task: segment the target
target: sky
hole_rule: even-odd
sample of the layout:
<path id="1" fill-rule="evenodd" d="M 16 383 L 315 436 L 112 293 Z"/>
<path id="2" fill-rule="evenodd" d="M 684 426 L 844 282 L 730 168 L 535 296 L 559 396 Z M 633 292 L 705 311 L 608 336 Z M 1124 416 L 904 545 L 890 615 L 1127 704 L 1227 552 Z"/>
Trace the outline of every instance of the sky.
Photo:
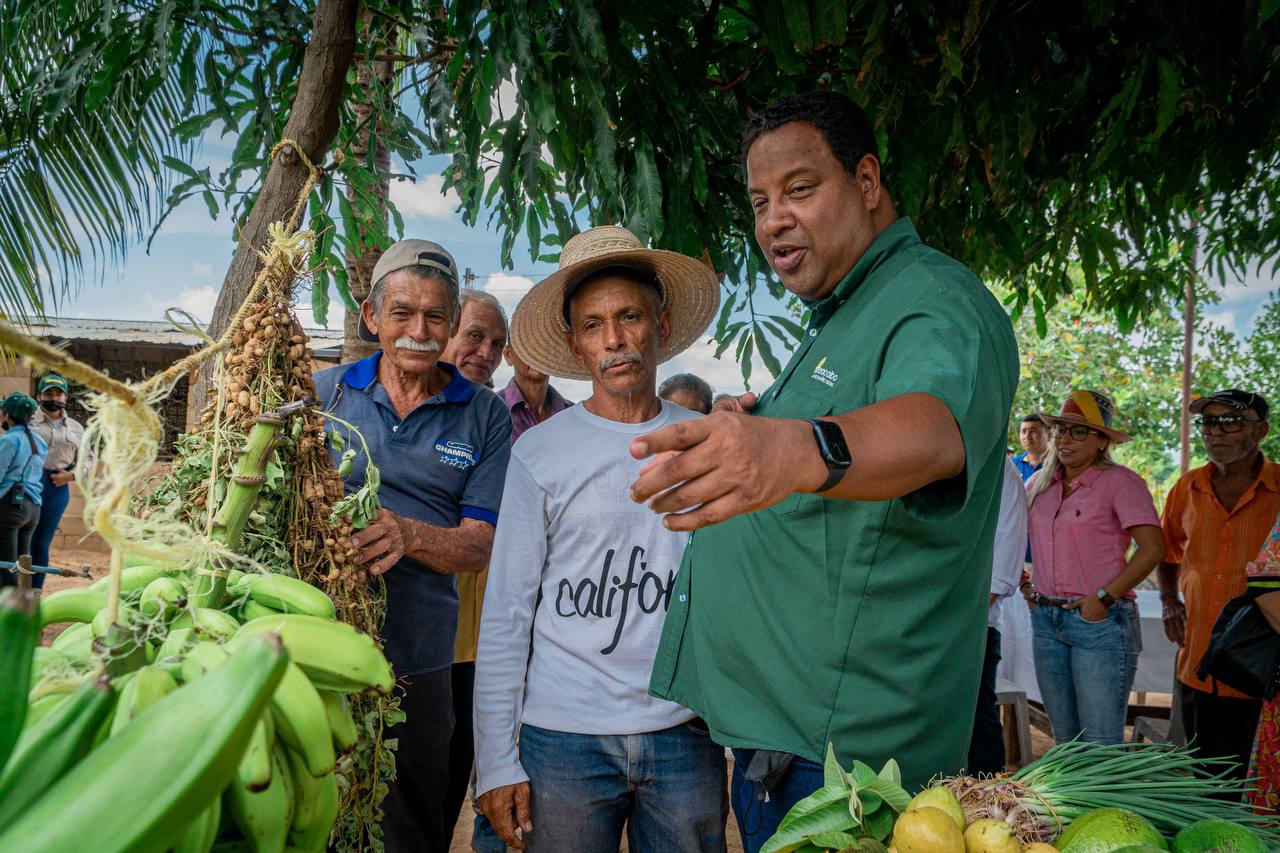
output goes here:
<path id="1" fill-rule="evenodd" d="M 104 274 L 102 283 L 88 282 L 71 298 L 62 300 L 53 312 L 63 317 L 132 320 L 162 320 L 165 310 L 176 306 L 207 322 L 212 315 L 219 288 L 234 251 L 230 215 L 211 219 L 202 200 L 189 199 L 166 219 L 147 253 L 145 245 L 134 246 L 120 265 Z M 554 265 L 532 261 L 523 235 L 512 252 L 513 270 L 500 269 L 500 235 L 484 228 L 484 214 L 475 228 L 466 226 L 457 210 L 458 200 L 453 193 L 442 193 L 443 181 L 439 174 L 448 164 L 447 157 L 428 157 L 413 164 L 419 180 L 393 182 L 390 193 L 405 221 L 405 237 L 428 238 L 444 245 L 453 255 L 461 271 L 469 269 L 476 274 L 476 285 L 496 296 L 510 313 L 532 284 L 554 270 Z M 1280 280 L 1261 268 L 1242 278 L 1219 283 L 1220 301 L 1206 309 L 1204 316 L 1242 336 L 1249 333 L 1271 290 L 1280 287 Z M 716 392 L 741 393 L 744 389 L 741 371 L 729 350 L 717 361 L 709 336 L 661 367 L 659 378 L 690 371 L 706 379 Z M 193 163 L 196 168 L 210 167 L 215 175 L 227 164 L 232 142 L 209 133 Z M 590 383 L 555 380 L 553 384 L 572 400 L 589 396 Z M 329 328 L 342 327 L 342 306 L 335 293 L 330 309 Z M 757 359 L 753 372 L 752 388 L 759 391 L 769 379 L 767 371 Z M 302 325 L 316 327 L 309 307 L 310 293 L 300 293 Z M 503 364 L 494 378 L 500 388 L 511 376 L 510 368 Z M 778 357 L 785 365 L 786 355 L 779 351 Z"/>

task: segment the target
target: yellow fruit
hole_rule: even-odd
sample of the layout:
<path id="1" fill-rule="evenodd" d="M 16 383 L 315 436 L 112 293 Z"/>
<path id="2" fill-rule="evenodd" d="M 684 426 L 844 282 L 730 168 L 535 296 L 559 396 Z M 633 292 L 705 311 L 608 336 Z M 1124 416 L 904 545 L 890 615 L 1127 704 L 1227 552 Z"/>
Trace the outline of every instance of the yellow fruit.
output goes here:
<path id="1" fill-rule="evenodd" d="M 1043 842 L 1034 842 L 1027 845 L 1022 848 L 1023 853 L 1057 853 L 1057 849 L 1051 845 Z"/>
<path id="2" fill-rule="evenodd" d="M 964 837 L 951 816 L 941 809 L 925 806 L 903 813 L 898 819 L 894 827 L 892 845 L 898 853 L 966 853 Z"/>
<path id="3" fill-rule="evenodd" d="M 964 813 L 955 795 L 950 789 L 943 787 L 935 787 L 926 789 L 915 796 L 908 805 L 907 812 L 926 807 L 936 808 L 949 815 L 962 833 L 966 828 L 966 821 Z"/>
<path id="4" fill-rule="evenodd" d="M 1003 821 L 988 818 L 976 821 L 965 830 L 964 835 L 966 853 L 1022 853 L 1022 847 L 1009 825 Z"/>

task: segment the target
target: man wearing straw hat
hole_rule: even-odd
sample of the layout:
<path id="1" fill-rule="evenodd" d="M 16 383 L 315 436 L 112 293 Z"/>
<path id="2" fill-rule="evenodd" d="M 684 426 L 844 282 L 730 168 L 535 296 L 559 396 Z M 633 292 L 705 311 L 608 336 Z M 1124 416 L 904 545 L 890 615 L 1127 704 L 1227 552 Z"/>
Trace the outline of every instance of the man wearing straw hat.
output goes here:
<path id="1" fill-rule="evenodd" d="M 511 421 L 505 405 L 494 393 L 469 380 L 456 366 L 441 360 L 441 354 L 460 321 L 458 271 L 452 257 L 438 244 L 424 240 L 400 240 L 386 251 L 373 269 L 373 287 L 361 310 L 360 336 L 382 347 L 373 357 L 316 373 L 317 393 L 327 410 L 359 429 L 381 474 L 380 509 L 375 522 L 352 537 L 361 564 L 386 579 L 385 651 L 398 676 L 405 721 L 387 730 L 386 737 L 398 739 L 396 777 L 384 802 L 383 838 L 388 851 L 447 851 L 452 828 L 444 817 L 450 743 L 454 724 L 450 678 L 458 610 L 455 574 L 480 572 L 488 560 L 510 448 Z M 359 458 L 346 489 L 356 490 L 364 483 L 364 464 Z"/>
<path id="2" fill-rule="evenodd" d="M 700 712 L 718 742 L 735 748 L 733 803 L 747 851 L 758 850 L 793 803 L 823 786 L 822 760 L 830 743 L 845 768 L 856 758 L 876 767 L 896 758 L 908 790 L 939 773 L 956 773 L 965 763 L 985 648 L 988 594 L 1005 452 L 1006 425 L 1017 380 L 1018 358 L 1009 317 L 989 291 L 962 265 L 923 244 L 909 219 L 900 216 L 883 178 L 874 128 L 862 110 L 842 94 L 816 92 L 783 99 L 753 115 L 744 134 L 747 186 L 757 242 L 784 286 L 808 305 L 809 323 L 788 365 L 758 402 L 753 394 L 700 420 L 677 423 L 633 443 L 636 458 L 659 455 L 633 486 L 633 497 L 650 505 L 672 530 L 696 530 L 675 585 L 651 685 L 654 693 Z"/>
<path id="3" fill-rule="evenodd" d="M 533 851 L 617 851 L 625 825 L 632 851 L 724 851 L 727 809 L 725 756 L 690 710 L 647 694 L 652 661 L 686 536 L 664 529 L 658 516 L 631 501 L 628 488 L 641 466 L 627 451 L 634 438 L 698 416 L 656 396 L 657 365 L 683 351 L 703 333 L 718 308 L 718 282 L 708 266 L 678 253 L 648 250 L 626 229 L 600 226 L 567 241 L 557 271 L 526 294 L 513 316 L 511 338 L 525 363 L 548 375 L 592 381 L 592 396 L 525 432 L 513 447 L 484 605 L 476 669 L 475 714 L 478 792 L 482 809 L 508 845 Z"/>

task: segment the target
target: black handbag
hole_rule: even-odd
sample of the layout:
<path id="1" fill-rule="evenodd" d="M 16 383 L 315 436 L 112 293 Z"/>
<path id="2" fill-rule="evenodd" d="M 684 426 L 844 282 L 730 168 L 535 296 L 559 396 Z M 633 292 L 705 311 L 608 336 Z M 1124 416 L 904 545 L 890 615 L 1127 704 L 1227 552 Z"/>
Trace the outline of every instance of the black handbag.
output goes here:
<path id="1" fill-rule="evenodd" d="M 1214 624 L 1208 648 L 1197 669 L 1197 678 L 1214 680 L 1254 698 L 1270 700 L 1280 691 L 1280 635 L 1272 627 L 1255 601 L 1255 594 L 1249 593 L 1233 599 L 1226 605 Z"/>

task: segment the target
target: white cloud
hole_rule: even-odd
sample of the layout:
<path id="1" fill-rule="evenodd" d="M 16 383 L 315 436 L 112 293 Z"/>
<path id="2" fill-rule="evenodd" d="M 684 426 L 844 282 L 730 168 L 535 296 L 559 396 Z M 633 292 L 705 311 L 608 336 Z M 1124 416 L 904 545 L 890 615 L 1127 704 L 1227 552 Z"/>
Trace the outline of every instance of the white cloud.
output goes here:
<path id="1" fill-rule="evenodd" d="M 392 180 L 390 187 L 390 197 L 403 217 L 436 220 L 448 220 L 453 218 L 461 200 L 453 190 L 443 191 L 444 178 L 439 175 L 427 175 L 415 182 L 408 179 Z"/>
<path id="2" fill-rule="evenodd" d="M 157 298 L 149 292 L 145 297 L 151 308 L 151 313 L 162 316 L 165 311 L 171 308 L 180 308 L 202 322 L 208 322 L 212 317 L 218 294 L 218 288 L 211 286 L 184 289 L 174 296 Z"/>
<path id="3" fill-rule="evenodd" d="M 213 274 L 213 266 L 209 263 L 198 262 L 191 264 L 191 273 L 194 277 L 201 278 L 212 278 Z"/>

